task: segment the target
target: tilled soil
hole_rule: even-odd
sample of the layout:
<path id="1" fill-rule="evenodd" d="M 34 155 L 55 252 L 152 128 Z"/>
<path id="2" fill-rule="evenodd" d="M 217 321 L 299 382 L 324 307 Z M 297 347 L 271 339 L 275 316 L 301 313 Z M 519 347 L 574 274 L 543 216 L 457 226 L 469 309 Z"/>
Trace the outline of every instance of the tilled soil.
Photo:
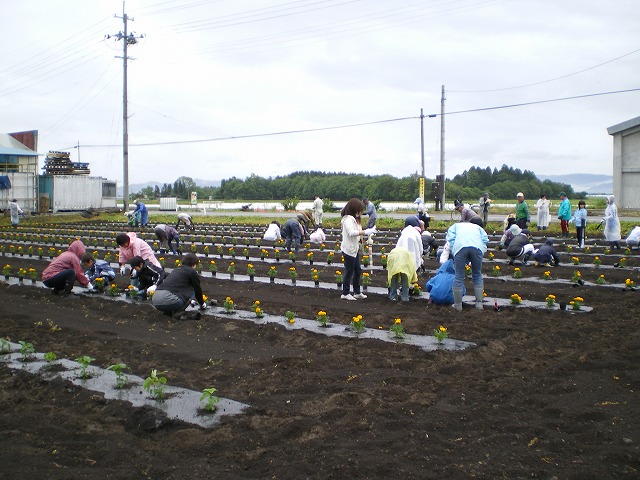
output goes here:
<path id="1" fill-rule="evenodd" d="M 0 284 L 0 336 L 33 343 L 38 352 L 54 351 L 60 359 L 89 355 L 102 367 L 122 362 L 144 379 L 153 368 L 166 372 L 170 384 L 199 391 L 214 386 L 221 396 L 251 405 L 243 415 L 225 417 L 216 428 L 205 429 L 166 418 L 154 408 L 136 408 L 62 381 L 50 381 L 0 365 L 0 479 L 46 479 L 319 478 L 639 478 L 640 454 L 638 291 L 614 287 L 538 281 L 545 269 L 527 266 L 523 278 L 486 278 L 487 305 L 483 312 L 466 305 L 462 313 L 421 300 L 404 303 L 388 301 L 385 295 L 369 293 L 369 298 L 355 302 L 339 300 L 339 290 L 204 277 L 204 292 L 221 303 L 229 295 L 243 311 L 258 299 L 266 312 L 281 315 L 290 309 L 300 318 L 314 319 L 319 310 L 327 310 L 332 322 L 348 325 L 353 315 L 362 314 L 368 328 L 388 329 L 398 316 L 408 333 L 429 335 L 442 324 L 448 328 L 451 338 L 475 342 L 475 349 L 428 352 L 397 342 L 326 336 L 273 324 L 259 325 L 246 320 L 205 315 L 199 320 L 178 321 L 163 316 L 146 303 L 116 302 L 101 295 L 53 296 L 40 287 Z M 581 295 L 593 312 L 516 307 L 492 308 L 492 297 L 508 298 L 513 292 L 541 303 L 550 292 L 564 302 Z M 633 268 L 602 270 L 609 282 L 624 283 L 625 278 L 639 279 Z M 44 259 L 2 258 L 14 267 L 43 269 Z M 576 266 L 565 265 L 553 270 L 554 277 L 570 278 Z M 321 269 L 322 281 L 331 282 L 335 265 Z M 597 279 L 596 270 L 582 269 L 588 280 Z M 375 272 L 375 282 L 384 282 L 384 271 Z M 485 262 L 485 274 L 491 270 L 492 262 Z"/>

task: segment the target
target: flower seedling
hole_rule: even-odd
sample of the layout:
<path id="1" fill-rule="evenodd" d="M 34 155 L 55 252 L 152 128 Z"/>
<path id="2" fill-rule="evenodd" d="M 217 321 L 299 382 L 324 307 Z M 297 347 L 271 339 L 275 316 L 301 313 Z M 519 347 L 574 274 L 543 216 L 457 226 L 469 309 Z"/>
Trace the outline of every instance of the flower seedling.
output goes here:
<path id="1" fill-rule="evenodd" d="M 287 310 L 285 313 L 285 316 L 290 324 L 296 323 L 295 322 L 296 313 L 292 311 Z"/>
<path id="2" fill-rule="evenodd" d="M 116 376 L 115 388 L 120 389 L 124 388 L 128 382 L 127 378 L 124 373 L 125 370 L 131 370 L 126 364 L 122 363 L 117 363 L 119 364 L 114 364 L 107 367 L 107 370 L 110 370 L 114 372 Z"/>
<path id="3" fill-rule="evenodd" d="M 276 248 L 274 251 L 274 257 L 278 262 L 280 259 L 280 250 Z"/>
<path id="4" fill-rule="evenodd" d="M 327 256 L 327 264 L 330 265 L 333 263 L 334 257 L 334 252 L 329 252 Z"/>
<path id="5" fill-rule="evenodd" d="M 575 265 L 577 265 L 581 262 L 579 262 L 579 258 L 575 256 L 572 256 L 571 259 L 571 263 Z"/>
<path id="6" fill-rule="evenodd" d="M 109 296 L 113 296 L 114 297 L 118 295 L 119 294 L 118 287 L 115 283 L 112 283 L 109 287 L 108 294 Z"/>
<path id="7" fill-rule="evenodd" d="M 448 338 L 449 333 L 447 328 L 441 325 L 440 324 L 439 328 L 434 330 L 434 336 L 439 344 L 442 344 L 445 339 Z"/>
<path id="8" fill-rule="evenodd" d="M 575 283 L 579 283 L 581 280 L 581 275 L 580 271 L 575 271 L 572 277 L 572 281 Z"/>
<path id="9" fill-rule="evenodd" d="M 132 299 L 134 299 L 138 297 L 138 293 L 139 293 L 138 289 L 134 286 L 133 285 L 129 285 L 127 288 L 127 295 Z"/>
<path id="10" fill-rule="evenodd" d="M 235 272 L 235 263 L 233 262 L 231 262 L 228 267 L 227 272 L 231 275 L 233 275 Z"/>
<path id="11" fill-rule="evenodd" d="M 232 301 L 231 297 L 227 296 L 224 301 L 223 306 L 226 313 L 233 313 L 235 309 L 235 305 L 233 299 Z"/>
<path id="12" fill-rule="evenodd" d="M 597 284 L 602 285 L 606 283 L 605 276 L 602 274 L 601 274 L 596 281 Z"/>
<path id="13" fill-rule="evenodd" d="M 211 412 L 215 411 L 220 400 L 220 398 L 213 394 L 218 390 L 212 387 L 207 389 L 204 389 L 202 394 L 199 400 L 204 403 L 204 407 L 207 411 Z"/>
<path id="14" fill-rule="evenodd" d="M 165 371 L 159 372 L 155 369 L 153 369 L 150 376 L 146 378 L 143 384 L 144 390 L 148 392 L 151 396 L 157 400 L 161 400 L 165 398 L 165 387 L 167 380 L 164 374 L 168 373 Z"/>
<path id="15" fill-rule="evenodd" d="M 325 243 L 321 243 L 320 247 L 319 245 L 319 250 L 322 251 L 326 248 L 326 247 Z"/>
<path id="16" fill-rule="evenodd" d="M 362 262 L 363 266 L 367 267 L 370 263 L 370 259 L 369 255 L 363 255 L 362 258 Z"/>
<path id="17" fill-rule="evenodd" d="M 216 273 L 217 271 L 217 265 L 215 261 L 213 260 L 212 259 L 209 263 L 209 269 L 211 273 Z"/>
<path id="18" fill-rule="evenodd" d="M 267 275 L 271 278 L 273 279 L 274 278 L 277 276 L 277 272 L 275 266 L 270 266 L 269 270 L 267 271 Z"/>
<path id="19" fill-rule="evenodd" d="M 620 267 L 626 267 L 627 261 L 627 259 L 623 257 L 619 260 L 618 265 Z"/>
<path id="20" fill-rule="evenodd" d="M 264 259 L 268 257 L 268 252 L 265 248 L 261 249 L 261 254 L 260 252 L 261 259 Z"/>
<path id="21" fill-rule="evenodd" d="M 24 341 L 20 341 L 17 343 L 19 343 L 21 347 L 19 351 L 22 356 L 22 362 L 27 361 L 32 359 L 34 354 L 35 354 L 35 349 L 33 344 Z"/>
<path id="22" fill-rule="evenodd" d="M 292 281 L 296 279 L 298 274 L 297 273 L 296 268 L 292 266 L 292 267 L 289 268 L 289 275 Z"/>
<path id="23" fill-rule="evenodd" d="M 8 340 L 4 338 L 0 338 L 0 354 L 6 354 L 10 352 L 11 348 L 10 342 Z"/>
<path id="24" fill-rule="evenodd" d="M 261 307 L 261 302 L 259 300 L 255 300 L 253 304 L 252 304 L 250 308 L 255 312 L 256 310 L 257 309 Z"/>
<path id="25" fill-rule="evenodd" d="M 580 310 L 584 302 L 584 299 L 581 297 L 576 297 L 571 301 L 569 303 L 573 310 Z"/>
<path id="26" fill-rule="evenodd" d="M 404 338 L 406 334 L 405 333 L 401 322 L 402 322 L 400 318 L 396 318 L 394 321 L 393 325 L 390 327 L 390 331 L 393 333 L 394 337 L 399 339 Z"/>
<path id="27" fill-rule="evenodd" d="M 292 261 L 295 262 L 296 258 L 296 255 L 294 251 L 290 251 L 288 254 L 288 258 Z"/>
<path id="28" fill-rule="evenodd" d="M 362 278 L 361 282 L 364 287 L 369 286 L 371 281 L 370 276 L 371 275 L 367 272 L 363 272 L 362 274 Z"/>
<path id="29" fill-rule="evenodd" d="M 230 247 L 228 250 L 228 252 L 231 257 L 235 258 L 235 251 L 234 247 Z"/>
<path id="30" fill-rule="evenodd" d="M 329 318 L 326 312 L 322 310 L 318 312 L 316 319 L 320 325 L 321 327 L 325 327 L 325 329 L 328 325 Z"/>
<path id="31" fill-rule="evenodd" d="M 587 247 L 584 248 L 584 252 L 588 254 L 591 252 L 591 248 L 587 246 Z"/>
<path id="32" fill-rule="evenodd" d="M 195 243 L 191 243 L 190 248 L 191 252 L 193 253 L 197 253 L 197 247 Z"/>
<path id="33" fill-rule="evenodd" d="M 80 378 L 85 379 L 90 378 L 90 376 L 87 370 L 91 362 L 95 360 L 95 358 L 88 356 L 82 356 L 77 358 L 76 359 L 76 363 L 77 361 L 80 366 L 81 370 L 80 374 Z"/>
<path id="34" fill-rule="evenodd" d="M 256 318 L 260 318 L 264 317 L 264 315 L 263 311 L 261 307 L 257 307 L 254 311 L 256 316 Z"/>
<path id="35" fill-rule="evenodd" d="M 11 274 L 11 266 L 8 264 L 6 264 L 3 268 L 3 274 L 5 277 L 9 277 Z"/>
<path id="36" fill-rule="evenodd" d="M 471 266 L 468 264 L 465 265 L 465 269 L 464 276 L 468 278 L 471 274 Z"/>
<path id="37" fill-rule="evenodd" d="M 38 276 L 38 272 L 33 268 L 29 268 L 28 272 L 27 273 L 30 279 L 34 282 L 36 281 Z"/>
<path id="38" fill-rule="evenodd" d="M 335 279 L 336 283 L 341 285 L 343 281 L 343 276 L 341 271 L 337 270 L 335 272 Z"/>
<path id="39" fill-rule="evenodd" d="M 522 278 L 522 273 L 519 267 L 515 267 L 517 268 L 514 268 L 513 277 L 514 278 L 519 279 L 517 278 Z"/>
<path id="40" fill-rule="evenodd" d="M 253 264 L 249 263 L 248 265 L 247 263 L 247 275 L 250 276 L 254 276 L 256 272 Z"/>
<path id="41" fill-rule="evenodd" d="M 631 249 L 627 247 L 625 250 L 625 255 L 631 255 L 632 253 Z"/>
<path id="42" fill-rule="evenodd" d="M 552 294 L 549 294 L 546 298 L 545 300 L 547 305 L 547 307 L 552 308 L 555 304 L 556 297 Z"/>
<path id="43" fill-rule="evenodd" d="M 362 315 L 359 315 L 352 317 L 352 320 L 350 324 L 352 328 L 356 333 L 360 333 L 364 330 L 366 326 Z"/>
<path id="44" fill-rule="evenodd" d="M 596 256 L 593 261 L 594 266 L 599 267 L 601 264 L 601 259 L 597 256 Z"/>
<path id="45" fill-rule="evenodd" d="M 625 281 L 625 285 L 626 287 L 631 289 L 635 287 L 635 282 L 629 278 L 628 277 Z"/>
<path id="46" fill-rule="evenodd" d="M 491 271 L 491 275 L 494 276 L 500 276 L 501 274 L 501 269 L 499 265 L 495 265 Z"/>
<path id="47" fill-rule="evenodd" d="M 317 287 L 319 284 L 319 274 L 317 270 L 318 269 L 313 269 L 311 273 L 311 277 Z"/>
<path id="48" fill-rule="evenodd" d="M 410 289 L 410 294 L 415 296 L 419 296 L 422 294 L 422 290 L 419 284 L 420 283 L 414 283 Z"/>
<path id="49" fill-rule="evenodd" d="M 516 305 L 520 305 L 522 301 L 522 297 L 519 295 L 514 293 L 510 296 L 511 304 Z"/>
<path id="50" fill-rule="evenodd" d="M 57 356 L 54 352 L 46 352 L 43 356 L 44 360 L 49 364 L 55 360 L 56 360 Z"/>
<path id="51" fill-rule="evenodd" d="M 307 260 L 311 263 L 313 263 L 314 257 L 314 253 L 312 252 L 308 252 L 307 255 Z"/>
<path id="52" fill-rule="evenodd" d="M 489 260 L 494 260 L 495 255 L 494 254 L 493 252 L 489 252 L 489 256 L 488 254 Z"/>
<path id="53" fill-rule="evenodd" d="M 249 259 L 249 252 L 248 248 L 244 248 L 243 251 L 243 256 L 247 259 Z"/>

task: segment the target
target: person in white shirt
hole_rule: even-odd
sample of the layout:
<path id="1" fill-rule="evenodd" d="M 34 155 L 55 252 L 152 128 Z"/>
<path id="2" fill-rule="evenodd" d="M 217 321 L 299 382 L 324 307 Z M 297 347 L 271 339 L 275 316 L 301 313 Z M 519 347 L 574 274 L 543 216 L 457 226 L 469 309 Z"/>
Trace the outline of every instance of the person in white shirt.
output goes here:
<path id="1" fill-rule="evenodd" d="M 405 302 L 409 301 L 409 284 L 417 283 L 417 271 L 422 265 L 422 261 L 423 247 L 421 233 L 422 230 L 421 223 L 416 216 L 410 216 L 405 219 L 405 227 L 402 231 L 395 248 L 390 251 L 387 260 L 387 270 L 389 289 L 389 299 L 393 301 L 397 300 L 398 280 L 400 280 L 401 288 L 401 300 Z"/>
<path id="2" fill-rule="evenodd" d="M 546 230 L 549 224 L 549 214 L 551 203 L 547 198 L 545 194 L 541 194 L 540 199 L 536 202 L 537 212 L 537 230 Z"/>
<path id="3" fill-rule="evenodd" d="M 368 297 L 360 292 L 360 279 L 362 271 L 360 260 L 360 245 L 361 237 L 370 235 L 376 233 L 375 227 L 362 230 L 360 220 L 365 207 L 362 201 L 358 198 L 351 198 L 341 211 L 342 239 L 340 248 L 344 258 L 344 265 L 345 271 L 343 276 L 342 291 L 341 299 L 350 300 L 364 299 Z M 351 283 L 353 286 L 353 294 L 350 293 Z"/>
<path id="4" fill-rule="evenodd" d="M 195 228 L 194 223 L 192 218 L 189 214 L 182 212 L 177 215 L 177 221 L 175 229 L 179 227 L 180 223 L 184 224 L 186 229 L 189 230 L 194 230 Z"/>
<path id="5" fill-rule="evenodd" d="M 277 221 L 273 221 L 268 227 L 266 231 L 263 236 L 263 239 L 269 241 L 276 241 L 282 238 L 280 225 Z"/>
<path id="6" fill-rule="evenodd" d="M 18 204 L 16 199 L 12 199 L 9 203 L 10 217 L 12 225 L 15 229 L 18 226 L 20 217 L 21 215 L 24 216 L 24 212 L 23 211 Z"/>
<path id="7" fill-rule="evenodd" d="M 455 269 L 455 277 L 452 288 L 452 292 L 454 297 L 454 303 L 453 307 L 458 311 L 462 311 L 462 298 L 466 264 L 471 263 L 472 279 L 474 285 L 475 303 L 476 308 L 482 310 L 483 308 L 483 288 L 482 265 L 483 256 L 487 249 L 488 236 L 482 227 L 473 223 L 467 222 L 460 222 L 449 227 L 446 234 L 446 239 L 450 246 L 450 250 L 453 257 Z"/>
<path id="8" fill-rule="evenodd" d="M 320 228 L 322 227 L 323 213 L 323 200 L 319 195 L 315 195 L 315 199 L 312 205 L 312 209 L 313 219 L 314 223 Z"/>
<path id="9" fill-rule="evenodd" d="M 629 248 L 631 249 L 634 247 L 639 248 L 640 238 L 640 226 L 635 226 L 631 231 L 626 239 L 626 243 Z"/>

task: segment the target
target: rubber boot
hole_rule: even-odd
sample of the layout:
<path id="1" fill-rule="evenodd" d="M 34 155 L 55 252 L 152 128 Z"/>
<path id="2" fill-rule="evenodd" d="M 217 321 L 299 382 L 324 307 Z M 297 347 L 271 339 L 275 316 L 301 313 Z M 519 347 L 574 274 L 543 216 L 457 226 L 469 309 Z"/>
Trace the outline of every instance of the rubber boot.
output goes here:
<path id="1" fill-rule="evenodd" d="M 476 309 L 483 310 L 483 303 L 484 293 L 483 286 L 476 286 L 474 285 L 475 300 L 475 305 Z"/>
<path id="2" fill-rule="evenodd" d="M 462 311 L 462 300 L 463 292 L 462 288 L 458 288 L 454 287 L 452 289 L 454 300 L 453 308 L 460 312 Z"/>

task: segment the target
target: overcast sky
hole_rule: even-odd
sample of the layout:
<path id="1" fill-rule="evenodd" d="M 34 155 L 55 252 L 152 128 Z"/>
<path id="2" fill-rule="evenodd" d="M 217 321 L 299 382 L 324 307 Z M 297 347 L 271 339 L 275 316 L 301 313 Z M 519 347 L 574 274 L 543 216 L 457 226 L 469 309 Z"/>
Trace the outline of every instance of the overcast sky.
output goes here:
<path id="1" fill-rule="evenodd" d="M 216 180 L 232 177 L 285 175 L 299 169 L 404 176 L 421 171 L 420 110 L 437 117 L 424 119 L 426 177 L 431 178 L 440 173 L 440 127 L 441 87 L 445 85 L 445 173 L 449 178 L 473 166 L 499 168 L 503 163 L 541 175 L 579 173 L 612 174 L 612 140 L 605 128 L 640 115 L 640 91 L 594 95 L 640 88 L 640 33 L 637 0 L 324 0 L 127 0 L 128 31 L 144 37 L 129 47 L 128 82 L 130 184 L 149 181 L 172 182 L 179 176 Z M 92 174 L 122 182 L 123 43 L 112 36 L 124 30 L 121 0 L 4 1 L 0 32 L 0 132 L 39 130 L 39 153 L 55 150 L 72 151 L 72 161 L 89 162 Z"/>

